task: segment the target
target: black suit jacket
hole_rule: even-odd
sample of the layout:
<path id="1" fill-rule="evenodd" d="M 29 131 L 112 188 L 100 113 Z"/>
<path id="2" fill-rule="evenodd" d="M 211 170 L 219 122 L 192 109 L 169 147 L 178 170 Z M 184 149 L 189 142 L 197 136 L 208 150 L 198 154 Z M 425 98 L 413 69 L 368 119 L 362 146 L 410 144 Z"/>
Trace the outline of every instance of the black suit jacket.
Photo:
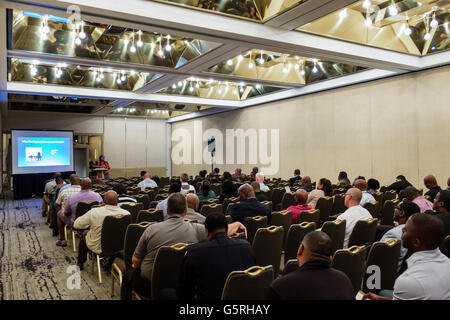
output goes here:
<path id="1" fill-rule="evenodd" d="M 246 200 L 239 203 L 234 204 L 231 208 L 229 213 L 232 218 L 233 222 L 236 221 L 243 222 L 246 217 L 263 216 L 267 216 L 268 220 L 268 224 L 270 224 L 270 216 L 271 214 L 269 206 L 265 205 L 260 202 L 255 198 L 250 198 Z"/>

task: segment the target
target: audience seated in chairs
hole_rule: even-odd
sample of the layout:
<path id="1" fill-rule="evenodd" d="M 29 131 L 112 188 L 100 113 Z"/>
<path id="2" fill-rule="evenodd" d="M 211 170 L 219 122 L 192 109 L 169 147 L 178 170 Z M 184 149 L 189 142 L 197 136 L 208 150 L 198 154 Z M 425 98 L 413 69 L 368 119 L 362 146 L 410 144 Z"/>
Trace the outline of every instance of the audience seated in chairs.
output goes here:
<path id="1" fill-rule="evenodd" d="M 338 184 L 341 187 L 347 186 L 351 185 L 350 179 L 349 181 L 346 171 L 341 171 L 338 176 Z"/>
<path id="2" fill-rule="evenodd" d="M 376 295 L 372 293 L 368 293 L 364 295 L 364 299 L 379 300 L 450 300 L 450 259 L 440 252 L 439 246 L 444 238 L 444 227 L 441 220 L 431 215 L 426 214 L 416 213 L 409 218 L 406 223 L 403 230 L 402 241 L 404 247 L 408 249 L 410 255 L 407 259 L 408 268 L 395 281 L 392 297 Z"/>
<path id="3" fill-rule="evenodd" d="M 163 210 L 164 220 L 167 220 L 168 217 L 167 212 L 167 206 L 168 198 L 167 198 L 160 202 L 159 202 L 157 206 L 156 207 L 157 210 Z M 171 194 L 181 192 L 181 185 L 178 183 L 172 183 L 169 188 L 168 194 L 171 195 Z"/>
<path id="4" fill-rule="evenodd" d="M 320 198 L 333 196 L 333 191 L 331 181 L 325 178 L 321 178 L 323 179 L 320 179 L 316 189 L 311 191 L 308 195 L 307 202 L 307 204 L 311 205 L 314 209 L 316 206 L 317 202 Z"/>
<path id="5" fill-rule="evenodd" d="M 301 185 L 300 189 L 304 190 L 309 193 L 310 192 L 314 189 L 311 182 L 311 178 L 308 176 L 306 176 L 302 178 L 300 184 Z"/>
<path id="6" fill-rule="evenodd" d="M 435 176 L 431 175 L 428 175 L 424 177 L 424 183 L 425 187 L 429 189 L 429 191 L 425 193 L 425 196 L 429 196 L 431 202 L 434 202 L 434 200 L 437 194 L 442 190 L 440 186 L 439 187 L 436 179 Z"/>
<path id="7" fill-rule="evenodd" d="M 195 193 L 196 191 L 194 186 L 189 184 L 189 177 L 187 173 L 183 173 L 180 175 L 181 191 L 184 194 L 186 194 L 191 191 Z"/>
<path id="8" fill-rule="evenodd" d="M 359 220 L 371 219 L 372 217 L 368 210 L 359 205 L 362 197 L 362 192 L 357 188 L 352 188 L 346 191 L 345 198 L 345 205 L 348 209 L 343 213 L 338 216 L 337 219 L 346 221 L 346 228 L 344 242 L 344 248 L 348 248 L 349 239 L 354 227 Z"/>
<path id="9" fill-rule="evenodd" d="M 403 231 L 402 231 L 409 217 L 416 213 L 420 213 L 420 209 L 418 205 L 406 199 L 405 199 L 395 208 L 394 215 L 394 221 L 398 222 L 398 226 L 395 227 L 387 231 L 383 236 L 380 241 L 383 242 L 389 238 L 393 238 L 401 241 Z M 406 255 L 408 250 L 402 245 L 400 252 L 399 262 L 397 271 L 399 272 L 402 264 Z"/>
<path id="10" fill-rule="evenodd" d="M 387 187 L 387 190 L 394 190 L 399 194 L 401 190 L 405 189 L 407 187 L 412 186 L 412 184 L 408 182 L 405 176 L 404 175 L 400 175 L 396 177 L 396 182 L 393 183 Z"/>
<path id="11" fill-rule="evenodd" d="M 137 186 L 143 191 L 148 187 L 157 187 L 157 183 L 153 180 L 150 178 L 150 174 L 149 173 L 145 173 L 143 177 L 144 178 L 143 181 L 139 182 Z"/>
<path id="12" fill-rule="evenodd" d="M 264 184 L 264 174 L 262 173 L 257 173 L 255 176 L 255 181 L 259 183 L 260 187 L 260 191 L 268 191 L 270 190 L 269 187 Z"/>
<path id="13" fill-rule="evenodd" d="M 441 190 L 437 195 L 435 198 L 433 209 L 438 212 L 437 213 L 436 217 L 437 217 L 443 221 L 445 229 L 444 230 L 445 236 L 446 236 L 450 235 L 450 190 Z"/>
<path id="14" fill-rule="evenodd" d="M 378 180 L 371 178 L 367 181 L 367 185 L 368 189 L 367 191 L 368 193 L 373 195 L 373 194 L 377 193 L 380 187 L 380 184 Z"/>
<path id="15" fill-rule="evenodd" d="M 427 210 L 432 210 L 433 208 L 433 203 L 429 201 L 423 196 L 421 196 L 416 188 L 412 186 L 408 186 L 410 187 L 406 187 L 403 191 L 403 196 L 410 201 L 411 201 L 418 205 L 420 209 L 420 213 L 424 213 Z"/>
<path id="16" fill-rule="evenodd" d="M 89 250 L 97 254 L 101 254 L 101 235 L 103 222 L 106 216 L 115 215 L 129 215 L 130 213 L 118 206 L 118 197 L 116 192 L 112 190 L 105 193 L 105 206 L 102 206 L 93 208 L 83 215 L 75 220 L 73 227 L 77 229 L 89 229 L 89 230 L 84 231 L 79 243 L 77 265 L 83 270 L 83 264 L 86 262 L 88 250 Z M 112 261 L 109 261 L 108 265 L 112 264 Z"/>
<path id="17" fill-rule="evenodd" d="M 229 214 L 232 218 L 233 221 L 243 222 L 246 217 L 262 216 L 266 216 L 268 220 L 268 223 L 270 223 L 270 216 L 271 214 L 269 206 L 263 204 L 256 199 L 255 193 L 252 187 L 248 184 L 245 184 L 239 188 L 239 194 L 240 202 L 233 205 L 230 210 Z"/>
<path id="18" fill-rule="evenodd" d="M 70 177 L 70 183 L 71 181 L 70 187 L 63 190 L 61 189 L 59 193 L 58 197 L 55 203 L 57 205 L 61 208 L 57 214 L 57 224 L 59 232 L 59 239 L 56 243 L 57 246 L 66 246 L 67 244 L 64 235 L 64 225 L 67 221 L 67 223 L 73 224 L 73 220 L 66 219 L 63 213 L 65 212 L 65 208 L 69 198 L 73 195 L 78 194 L 81 190 L 80 181 L 78 177 L 73 173 Z"/>
<path id="19" fill-rule="evenodd" d="M 42 201 L 42 211 L 44 217 L 50 204 L 50 197 L 55 194 L 56 178 L 61 177 L 61 173 L 59 172 L 55 172 L 53 178 L 53 180 L 49 181 L 45 184 L 44 191 L 44 193 Z"/>
<path id="20" fill-rule="evenodd" d="M 49 204 L 50 208 L 49 215 L 47 218 L 47 222 L 51 221 L 50 227 L 53 231 L 53 236 L 57 236 L 59 235 L 59 231 L 57 221 L 57 215 L 58 209 L 56 205 L 55 204 L 58 197 L 61 189 L 64 185 L 65 183 L 62 177 L 61 176 L 57 176 L 55 180 L 56 180 L 56 184 L 57 185 L 53 186 L 53 189 L 49 195 L 49 200 L 50 200 Z"/>
<path id="21" fill-rule="evenodd" d="M 183 219 L 187 212 L 187 203 L 186 198 L 182 193 L 178 192 L 170 195 L 167 202 L 167 213 L 169 218 L 165 221 L 153 224 L 148 227 L 141 237 L 132 258 L 132 267 L 124 276 L 122 284 L 121 295 L 121 300 L 131 300 L 133 290 L 139 294 L 148 297 L 151 295 L 151 279 L 153 266 L 158 249 L 163 246 L 169 246 L 178 243 L 196 243 L 200 241 L 206 240 L 206 236 L 205 227 L 201 224 L 187 222 Z M 230 235 L 245 229 L 243 225 L 239 223 L 233 223 L 228 226 L 228 234 Z"/>
<path id="22" fill-rule="evenodd" d="M 295 224 L 297 220 L 297 218 L 300 214 L 303 211 L 307 211 L 315 209 L 309 204 L 307 204 L 308 194 L 304 189 L 298 189 L 295 193 L 295 199 L 296 205 L 294 206 L 290 206 L 285 210 L 293 212 L 292 213 L 292 223 Z"/>
<path id="23" fill-rule="evenodd" d="M 232 176 L 232 179 L 235 181 L 237 181 L 239 177 L 240 177 L 242 173 L 242 169 L 241 168 L 237 168 L 236 167 L 235 172 Z"/>
<path id="24" fill-rule="evenodd" d="M 293 177 L 289 179 L 289 183 L 290 187 L 293 187 L 295 183 L 296 183 L 302 179 L 302 177 L 300 175 L 300 169 L 295 169 L 294 171 L 294 175 Z"/>
<path id="25" fill-rule="evenodd" d="M 198 213 L 198 210 L 200 202 L 198 196 L 194 194 L 190 193 L 189 192 L 186 196 L 187 203 L 188 209 L 187 207 L 187 212 L 185 218 L 195 221 L 198 223 L 204 224 L 206 218 L 202 214 Z M 210 182 L 204 181 L 208 183 Z"/>
<path id="26" fill-rule="evenodd" d="M 206 180 L 204 180 L 201 184 L 199 192 L 197 194 L 199 201 L 205 201 L 209 199 L 215 199 L 216 197 L 216 193 L 215 195 L 214 191 L 210 190 L 210 182 Z"/>
<path id="27" fill-rule="evenodd" d="M 314 231 L 305 235 L 299 247 L 297 255 L 298 269 L 290 273 L 275 280 L 271 285 L 268 299 L 273 300 L 354 300 L 354 293 L 352 284 L 348 276 L 341 271 L 331 268 L 332 250 L 332 241 L 326 233 L 319 231 Z"/>
<path id="28" fill-rule="evenodd" d="M 107 184 L 102 180 L 104 179 L 98 178 L 97 172 L 93 171 L 89 173 L 89 178 L 90 178 L 93 185 L 103 185 Z"/>
<path id="29" fill-rule="evenodd" d="M 116 183 L 115 185 L 114 183 L 113 189 L 118 195 L 118 205 L 121 206 L 125 204 L 136 203 L 137 201 L 134 196 L 130 195 L 127 194 L 125 185 L 121 183 Z"/>
<path id="30" fill-rule="evenodd" d="M 365 180 L 361 179 L 357 179 L 354 183 L 354 187 L 359 189 L 362 193 L 362 197 L 359 205 L 362 206 L 363 206 L 367 203 L 375 201 L 375 199 L 367 190 L 367 183 Z"/>
<path id="31" fill-rule="evenodd" d="M 227 237 L 228 229 L 228 225 L 224 215 L 217 213 L 213 213 L 207 216 L 205 223 L 206 235 L 207 240 L 190 246 L 182 262 L 177 290 L 177 297 L 181 300 L 220 300 L 223 288 L 226 280 L 230 272 L 234 271 L 245 270 L 255 264 L 255 258 L 251 247 L 248 241 L 241 239 Z"/>
<path id="32" fill-rule="evenodd" d="M 260 187 L 260 183 L 256 182 L 252 182 L 251 185 L 255 193 L 255 195 L 258 201 L 262 202 L 265 201 L 270 201 L 269 197 L 263 193 L 261 192 Z"/>
<path id="33" fill-rule="evenodd" d="M 236 189 L 232 181 L 231 180 L 227 180 L 223 182 L 222 187 L 222 192 L 219 198 L 219 201 L 222 205 L 224 201 L 224 199 L 229 198 L 237 197 L 238 195 L 236 191 Z"/>

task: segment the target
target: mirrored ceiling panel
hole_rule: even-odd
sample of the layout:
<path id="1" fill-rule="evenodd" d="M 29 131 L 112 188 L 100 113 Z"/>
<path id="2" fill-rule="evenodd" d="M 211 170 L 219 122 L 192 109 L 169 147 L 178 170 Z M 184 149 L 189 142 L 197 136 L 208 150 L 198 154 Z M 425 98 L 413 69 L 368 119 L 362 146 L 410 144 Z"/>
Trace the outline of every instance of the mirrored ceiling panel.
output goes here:
<path id="1" fill-rule="evenodd" d="M 307 0 L 155 0 L 158 2 L 168 3 L 211 12 L 218 14 L 223 14 L 258 22 L 264 22 L 300 4 L 309 1 Z"/>
<path id="2" fill-rule="evenodd" d="M 102 68 L 79 65 L 71 65 L 64 63 L 59 63 L 51 61 L 41 60 L 21 59 L 11 58 L 10 77 L 10 81 L 28 82 L 33 83 L 59 85 L 65 85 L 75 87 L 86 87 L 102 89 L 110 89 L 134 91 L 142 87 L 152 81 L 159 78 L 162 75 L 150 73 L 120 70 L 109 68 Z"/>
<path id="3" fill-rule="evenodd" d="M 422 56 L 432 53 L 444 51 L 450 48 L 450 1 L 446 0 L 392 0 L 386 1 L 362 0 L 298 28 L 297 30 L 335 38 L 415 55 Z"/>
<path id="4" fill-rule="evenodd" d="M 292 86 L 305 85 L 319 81 L 354 73 L 365 69 L 366 68 L 351 65 L 326 61 L 321 61 L 314 59 L 268 51 L 253 49 L 233 58 L 223 62 L 208 69 L 206 72 L 211 73 L 231 75 L 236 77 L 268 82 L 283 85 L 294 85 Z"/>
<path id="5" fill-rule="evenodd" d="M 13 10 L 12 46 L 12 50 L 19 50 L 67 56 L 151 66 L 155 66 L 171 68 L 177 68 L 221 45 L 220 44 L 201 40 L 177 37 L 172 35 L 153 33 L 109 25 L 88 22 L 72 23 L 66 18 L 24 11 Z"/>
<path id="6" fill-rule="evenodd" d="M 166 119 L 194 112 L 205 110 L 211 108 L 206 106 L 199 106 L 179 104 L 165 104 L 155 103 L 135 102 L 130 104 L 125 107 L 119 107 L 115 108 L 109 113 L 110 115 L 135 116 L 141 116 L 151 118 L 155 118 Z"/>
<path id="7" fill-rule="evenodd" d="M 189 78 L 175 83 L 170 86 L 159 91 L 157 93 L 182 95 L 203 98 L 229 100 L 245 100 L 254 97 L 272 93 L 286 88 L 267 86 L 259 84 L 250 84 L 243 81 L 238 82 L 222 81 L 215 80 L 211 78 L 209 79 L 191 77 Z"/>

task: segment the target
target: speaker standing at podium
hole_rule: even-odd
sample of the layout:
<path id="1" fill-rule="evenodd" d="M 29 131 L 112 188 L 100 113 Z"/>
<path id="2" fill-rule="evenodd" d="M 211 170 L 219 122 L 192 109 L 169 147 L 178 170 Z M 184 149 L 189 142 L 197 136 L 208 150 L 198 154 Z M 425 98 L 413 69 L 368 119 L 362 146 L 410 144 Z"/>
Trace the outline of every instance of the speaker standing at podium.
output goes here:
<path id="1" fill-rule="evenodd" d="M 109 164 L 105 159 L 104 155 L 100 155 L 99 160 L 96 165 L 99 167 L 104 168 L 110 170 L 111 168 Z M 109 179 L 109 171 L 105 171 L 104 174 L 104 179 Z"/>

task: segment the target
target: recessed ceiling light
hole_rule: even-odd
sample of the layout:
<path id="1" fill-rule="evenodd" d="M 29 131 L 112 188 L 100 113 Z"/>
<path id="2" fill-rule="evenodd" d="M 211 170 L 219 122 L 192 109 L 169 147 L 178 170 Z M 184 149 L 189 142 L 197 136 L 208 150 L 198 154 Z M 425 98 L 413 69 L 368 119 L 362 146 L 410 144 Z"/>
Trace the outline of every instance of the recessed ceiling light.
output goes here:
<path id="1" fill-rule="evenodd" d="M 228 66 L 232 66 L 233 63 L 231 59 L 230 58 L 227 62 L 227 64 Z"/>

